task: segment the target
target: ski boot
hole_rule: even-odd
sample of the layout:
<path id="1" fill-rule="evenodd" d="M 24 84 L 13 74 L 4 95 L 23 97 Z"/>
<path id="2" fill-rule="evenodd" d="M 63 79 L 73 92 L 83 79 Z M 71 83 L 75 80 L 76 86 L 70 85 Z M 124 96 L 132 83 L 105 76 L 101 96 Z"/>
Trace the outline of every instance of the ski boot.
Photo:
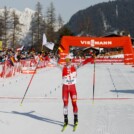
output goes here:
<path id="1" fill-rule="evenodd" d="M 68 125 L 68 115 L 64 115 L 64 125 Z"/>
<path id="2" fill-rule="evenodd" d="M 61 131 L 63 132 L 66 128 L 68 124 L 68 115 L 64 115 L 64 123 L 63 127 Z"/>
<path id="3" fill-rule="evenodd" d="M 74 115 L 74 122 L 73 131 L 76 131 L 76 129 L 78 125 L 78 115 Z"/>

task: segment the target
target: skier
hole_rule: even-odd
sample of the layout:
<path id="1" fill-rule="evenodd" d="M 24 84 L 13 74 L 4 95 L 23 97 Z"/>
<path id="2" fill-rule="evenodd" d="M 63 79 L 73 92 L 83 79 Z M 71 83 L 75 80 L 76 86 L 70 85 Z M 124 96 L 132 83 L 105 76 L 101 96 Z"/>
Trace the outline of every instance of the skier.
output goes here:
<path id="1" fill-rule="evenodd" d="M 57 63 L 56 62 L 52 60 L 52 61 L 50 60 L 51 63 L 56 65 L 60 68 L 62 68 L 62 82 L 63 80 L 62 87 L 62 97 L 64 105 L 63 109 L 64 119 L 64 123 L 63 127 L 62 132 L 64 131 L 68 124 L 68 109 L 69 95 L 70 97 L 72 102 L 74 117 L 74 124 L 73 131 L 75 131 L 78 124 L 78 113 L 77 98 L 76 83 L 77 73 L 77 69 L 81 66 L 86 64 L 90 62 L 92 62 L 93 58 L 93 57 L 85 59 L 84 61 L 79 64 L 81 65 L 74 65 L 72 62 L 73 57 L 71 56 L 73 55 L 69 54 L 65 57 L 65 62 L 66 62 L 64 66 L 57 65 Z"/>
<path id="2" fill-rule="evenodd" d="M 62 77 L 63 81 L 62 92 L 62 97 L 64 105 L 63 111 L 64 117 L 64 126 L 67 126 L 68 124 L 68 108 L 69 94 L 71 99 L 72 103 L 74 116 L 74 125 L 78 125 L 78 112 L 77 101 L 77 97 L 76 84 L 75 86 L 76 82 L 77 71 L 76 73 L 77 66 L 76 68 L 72 63 L 72 61 L 73 57 L 71 55 L 67 55 L 65 58 L 65 60 L 66 64 L 64 66 L 62 70 Z"/>

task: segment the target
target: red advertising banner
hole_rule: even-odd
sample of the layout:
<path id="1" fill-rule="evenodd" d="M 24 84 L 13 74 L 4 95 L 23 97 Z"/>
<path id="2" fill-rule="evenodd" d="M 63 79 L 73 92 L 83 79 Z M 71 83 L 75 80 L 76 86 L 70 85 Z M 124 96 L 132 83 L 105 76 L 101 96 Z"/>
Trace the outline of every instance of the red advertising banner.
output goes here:
<path id="1" fill-rule="evenodd" d="M 63 36 L 61 42 L 62 47 L 64 47 L 64 50 L 59 52 L 60 56 L 59 64 L 60 63 L 64 63 L 65 59 L 64 61 L 65 56 L 69 53 L 69 50 L 71 46 L 76 47 L 74 46 L 79 47 L 90 47 L 97 48 L 95 47 L 100 48 L 114 48 L 119 47 L 123 48 L 124 54 L 124 63 L 127 64 L 133 64 L 134 62 L 134 53 L 130 37 L 126 36 L 118 37 L 85 37 L 67 36 Z"/>

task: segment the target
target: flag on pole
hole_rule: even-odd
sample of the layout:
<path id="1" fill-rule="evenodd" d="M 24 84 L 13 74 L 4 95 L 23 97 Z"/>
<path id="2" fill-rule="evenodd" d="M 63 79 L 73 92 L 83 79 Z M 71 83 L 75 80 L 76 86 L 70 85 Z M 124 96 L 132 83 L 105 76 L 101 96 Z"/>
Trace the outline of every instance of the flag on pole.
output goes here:
<path id="1" fill-rule="evenodd" d="M 47 39 L 45 34 L 43 34 L 43 41 L 42 45 L 46 45 L 47 43 Z"/>
<path id="2" fill-rule="evenodd" d="M 62 52 L 63 52 L 64 48 L 61 44 L 58 48 L 59 51 Z"/>
<path id="3" fill-rule="evenodd" d="M 2 51 L 3 50 L 2 41 L 0 41 L 0 51 Z"/>
<path id="4" fill-rule="evenodd" d="M 25 46 L 21 46 L 23 47 L 17 48 L 17 51 L 22 51 L 24 47 Z"/>
<path id="5" fill-rule="evenodd" d="M 57 49 L 61 52 L 63 52 L 62 48 L 60 47 Z"/>
<path id="6" fill-rule="evenodd" d="M 52 42 L 47 42 L 47 39 L 45 34 L 43 34 L 43 40 L 42 45 L 45 46 L 51 50 L 53 50 L 54 46 L 54 43 Z"/>
<path id="7" fill-rule="evenodd" d="M 53 50 L 54 46 L 54 43 L 52 42 L 47 42 L 47 44 L 45 46 L 51 50 Z"/>

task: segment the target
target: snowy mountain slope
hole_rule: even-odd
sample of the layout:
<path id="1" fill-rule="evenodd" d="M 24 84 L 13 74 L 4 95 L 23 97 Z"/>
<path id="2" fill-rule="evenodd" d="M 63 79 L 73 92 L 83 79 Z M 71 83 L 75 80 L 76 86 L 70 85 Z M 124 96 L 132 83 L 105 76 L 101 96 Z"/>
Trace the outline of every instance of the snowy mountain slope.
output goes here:
<path id="1" fill-rule="evenodd" d="M 26 9 L 24 11 L 20 11 L 16 9 L 12 8 L 8 8 L 10 9 L 7 9 L 7 12 L 8 10 L 10 15 L 14 10 L 15 12 L 19 17 L 20 24 L 23 24 L 21 26 L 21 30 L 22 30 L 20 38 L 24 38 L 29 31 L 31 21 L 33 16 L 35 12 L 35 11 L 32 10 L 28 8 L 24 8 Z M 0 9 L 0 14 L 2 15 L 4 11 L 4 9 Z"/>
<path id="2" fill-rule="evenodd" d="M 85 36 L 83 35 L 94 36 L 103 36 L 107 34 L 107 33 L 120 32 L 118 33 L 123 32 L 123 35 L 128 35 L 130 34 L 133 38 L 134 34 L 134 30 L 133 32 L 134 27 L 133 23 L 134 17 L 134 0 L 109 0 L 108 2 L 104 2 L 94 5 L 82 10 L 80 10 L 73 15 L 72 16 L 69 21 L 66 25 L 75 35 L 79 35 L 78 34 Z M 128 23 L 129 21 L 129 25 Z"/>

